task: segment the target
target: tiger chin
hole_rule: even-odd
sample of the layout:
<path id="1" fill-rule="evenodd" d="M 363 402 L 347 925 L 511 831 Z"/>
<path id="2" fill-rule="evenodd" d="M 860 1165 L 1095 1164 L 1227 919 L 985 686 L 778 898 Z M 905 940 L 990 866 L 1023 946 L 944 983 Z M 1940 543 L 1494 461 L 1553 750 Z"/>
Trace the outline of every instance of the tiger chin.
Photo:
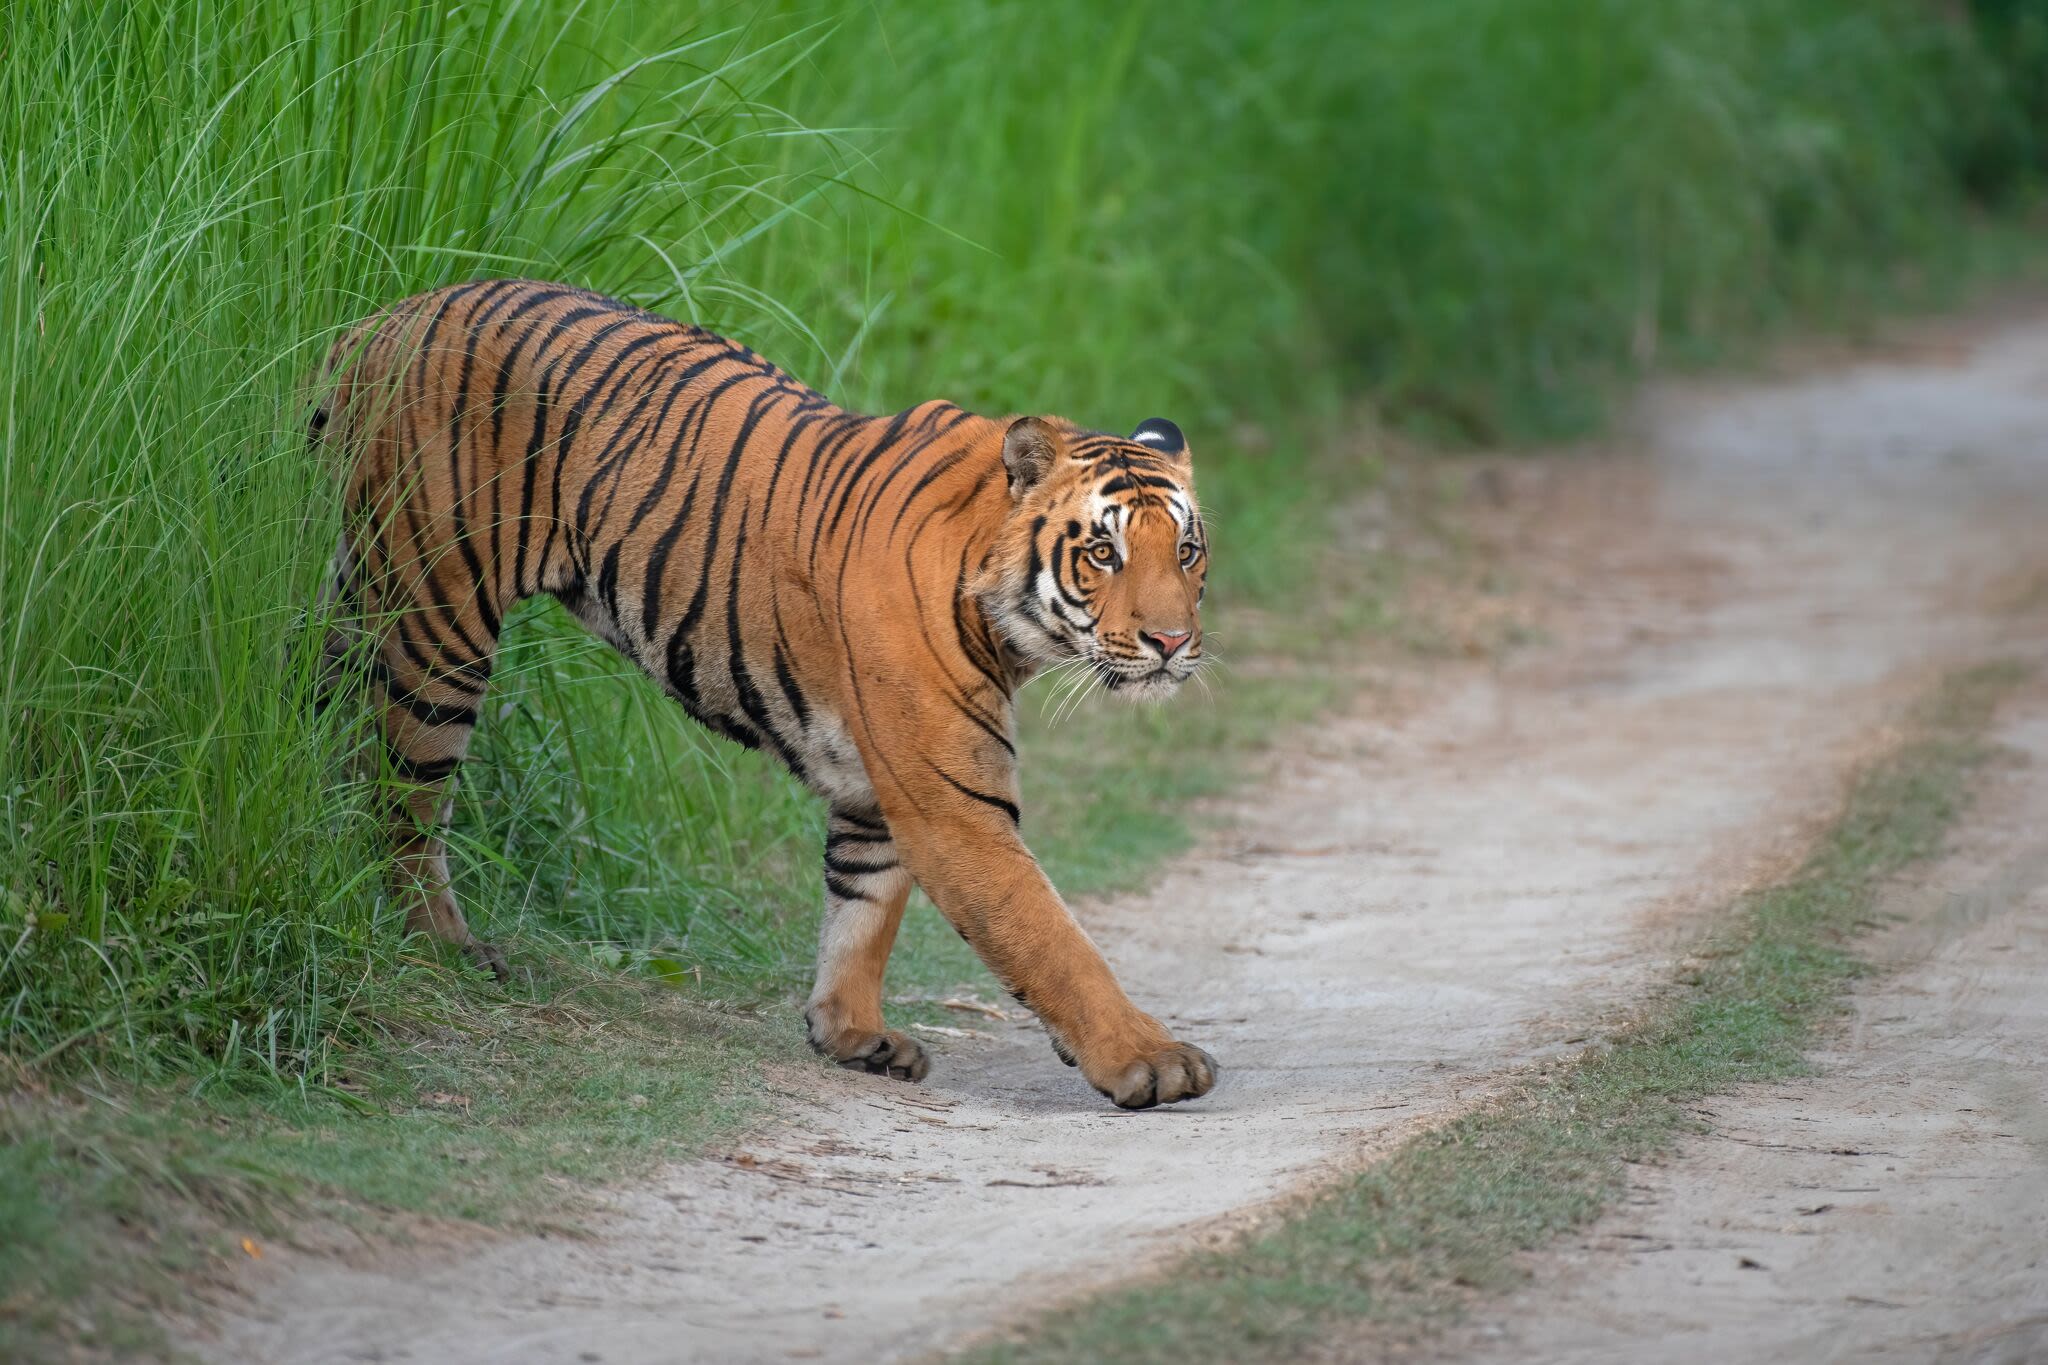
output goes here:
<path id="1" fill-rule="evenodd" d="M 1208 549 L 1183 433 L 1159 418 L 1117 437 L 1049 416 L 991 419 L 936 400 L 884 417 L 847 412 L 743 345 L 577 288 L 531 281 L 487 279 L 408 298 L 357 324 L 334 345 L 320 377 L 310 436 L 344 470 L 344 526 L 331 584 L 330 685 L 366 688 L 386 756 L 394 891 L 410 928 L 460 946 L 502 978 L 504 955 L 473 937 L 451 890 L 442 830 L 451 789 L 481 711 L 506 614 L 523 598 L 550 595 L 714 732 L 777 758 L 827 803 L 823 925 L 805 1031 L 815 1049 L 847 1067 L 918 1081 L 928 1073 L 926 1049 L 884 1020 L 882 977 L 911 888 L 919 885 L 1007 988 L 1043 1021 L 1056 1053 L 1119 1107 L 1138 1109 L 1196 1098 L 1215 1086 L 1216 1062 L 1132 1004 L 1021 838 L 1014 717 L 1017 691 L 1036 674 L 1071 669 L 1122 699 L 1163 701 L 1200 669 Z"/>

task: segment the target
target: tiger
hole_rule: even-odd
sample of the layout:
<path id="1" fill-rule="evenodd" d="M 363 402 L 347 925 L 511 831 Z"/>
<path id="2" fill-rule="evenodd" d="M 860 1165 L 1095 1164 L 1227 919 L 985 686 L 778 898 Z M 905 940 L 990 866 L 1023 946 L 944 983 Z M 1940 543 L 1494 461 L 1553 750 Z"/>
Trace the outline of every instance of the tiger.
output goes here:
<path id="1" fill-rule="evenodd" d="M 317 374 L 309 437 L 342 471 L 343 528 L 327 590 L 335 607 L 324 651 L 337 674 L 353 658 L 387 765 L 390 882 L 408 929 L 458 946 L 503 980 L 505 956 L 473 935 L 452 891 L 444 835 L 454 781 L 478 721 L 508 611 L 524 598 L 551 597 L 717 735 L 770 755 L 826 803 L 823 923 L 803 1026 L 814 1050 L 847 1068 L 917 1082 L 928 1076 L 927 1048 L 883 1018 L 883 974 L 913 885 L 920 887 L 1010 993 L 1042 1022 L 1056 1054 L 1119 1108 L 1142 1109 L 1201 1097 L 1217 1083 L 1217 1062 L 1134 1004 L 1022 839 L 1015 718 L 1018 690 L 1037 673 L 1068 665 L 1123 699 L 1165 700 L 1201 667 L 1208 544 L 1183 431 L 1157 417 L 1118 437 L 1043 414 L 993 419 L 935 399 L 884 417 L 844 410 L 743 344 L 578 287 L 494 278 L 445 287 L 392 304 L 343 332 Z"/>

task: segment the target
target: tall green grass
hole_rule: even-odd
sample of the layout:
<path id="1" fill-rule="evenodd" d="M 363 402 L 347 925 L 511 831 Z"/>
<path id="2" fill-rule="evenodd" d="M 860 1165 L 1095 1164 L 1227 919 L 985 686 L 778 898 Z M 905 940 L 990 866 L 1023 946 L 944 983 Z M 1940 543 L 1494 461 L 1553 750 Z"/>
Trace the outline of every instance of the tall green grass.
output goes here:
<path id="1" fill-rule="evenodd" d="M 1914 0 L 1398 0 L 1374 5 L 876 5 L 573 3 L 271 5 L 243 0 L 44 1 L 7 10 L 0 60 L 0 1029 L 17 1064 L 223 1078 L 321 1078 L 336 1053 L 450 987 L 397 945 L 363 793 L 343 778 L 347 734 L 311 714 L 304 618 L 336 531 L 330 476 L 304 450 L 298 384 L 334 330 L 388 298 L 476 274 L 534 274 L 578 281 L 734 333 L 853 405 L 888 409 L 938 394 L 993 411 L 1054 410 L 1108 428 L 1168 412 L 1193 431 L 1216 539 L 1223 644 L 1233 598 L 1285 609 L 1325 535 L 1318 508 L 1358 472 L 1320 456 L 1357 402 L 1461 438 L 1552 432 L 1594 420 L 1608 384 L 1670 349 L 1729 344 L 1786 312 L 1865 294 L 1901 262 L 1946 260 L 1983 199 L 2022 196 L 2034 157 L 2023 83 L 1989 59 L 1973 28 Z M 792 984 L 807 962 L 818 814 L 762 764 L 706 738 L 549 610 L 531 611 L 514 631 L 457 814 L 462 892 L 486 933 L 573 942 L 601 959 L 751 990 Z M 1180 787 L 1170 745 L 1232 739 L 1255 725 L 1095 717 L 1031 795 L 1092 814 L 1053 825 L 1056 868 L 1109 878 L 1130 825 L 1093 816 L 1076 776 L 1166 812 Z"/>

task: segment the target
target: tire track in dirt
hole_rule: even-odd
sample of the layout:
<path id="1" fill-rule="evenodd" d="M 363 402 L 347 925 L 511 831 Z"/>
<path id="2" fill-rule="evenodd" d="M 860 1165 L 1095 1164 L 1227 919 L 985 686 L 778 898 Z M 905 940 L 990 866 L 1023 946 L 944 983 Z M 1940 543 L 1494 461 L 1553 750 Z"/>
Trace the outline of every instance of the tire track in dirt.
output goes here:
<path id="1" fill-rule="evenodd" d="M 1531 1287 L 1480 1311 L 1434 1353 L 1443 1360 L 1621 1362 L 2029 1362 L 2048 1358 L 2048 995 L 2048 690 L 2037 684 L 2008 704 L 1994 738 L 2006 751 L 1944 859 L 1891 891 L 1883 911 L 1904 921 L 1872 944 L 1872 956 L 1905 969 L 1857 992 L 1848 1028 L 1816 1056 L 1817 1076 L 1751 1088 L 1700 1106 L 1710 1131 L 1634 1174 L 1628 1200 L 1567 1245 L 1532 1258 Z"/>
<path id="2" fill-rule="evenodd" d="M 1200 1103 L 1134 1116 L 1104 1109 L 1024 1021 L 973 1021 L 975 1037 L 942 1039 L 923 1087 L 830 1073 L 791 1074 L 789 1117 L 735 1153 L 679 1165 L 616 1197 L 589 1239 L 502 1238 L 458 1249 L 386 1249 L 351 1260 L 281 1252 L 242 1270 L 245 1296 L 193 1349 L 223 1360 L 635 1361 L 899 1358 L 944 1346 L 1073 1292 L 1149 1268 L 1337 1166 L 1364 1159 L 1530 1060 L 1576 1044 L 1668 967 L 1674 946 L 1740 887 L 1782 865 L 1833 807 L 1845 767 L 1869 748 L 1898 704 L 1944 668 L 1995 648 L 2002 605 L 2038 562 L 2048 490 L 2035 452 L 2048 450 L 2048 322 L 1977 336 L 1936 334 L 1912 353 L 1777 382 L 1663 388 L 1644 402 L 1627 450 L 1494 466 L 1503 505 L 1490 530 L 1542 606 L 1547 641 L 1497 667 L 1466 662 L 1376 668 L 1359 707 L 1280 756 L 1219 837 L 1139 895 L 1079 907 L 1137 1000 L 1222 1061 L 1224 1084 Z"/>

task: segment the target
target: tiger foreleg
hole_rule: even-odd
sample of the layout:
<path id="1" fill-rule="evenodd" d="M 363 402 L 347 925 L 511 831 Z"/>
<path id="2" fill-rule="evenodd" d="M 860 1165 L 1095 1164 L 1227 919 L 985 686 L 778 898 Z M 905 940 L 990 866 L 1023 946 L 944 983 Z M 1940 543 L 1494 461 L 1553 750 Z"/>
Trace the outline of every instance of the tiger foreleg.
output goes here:
<path id="1" fill-rule="evenodd" d="M 825 901 L 815 986 L 805 1011 L 808 1041 L 815 1050 L 846 1067 L 915 1081 L 924 1079 L 930 1065 L 927 1051 L 914 1038 L 884 1026 L 882 992 L 885 968 L 912 884 L 885 824 L 877 815 L 835 809 L 830 816 L 824 854 Z"/>
<path id="2" fill-rule="evenodd" d="M 1120 1108 L 1141 1109 L 1199 1097 L 1213 1088 L 1219 1070 L 1204 1050 L 1175 1039 L 1160 1022 L 1131 1003 L 1102 956 L 1054 890 L 1008 819 L 981 801 L 947 803 L 944 812 L 904 810 L 898 837 L 918 882 L 1002 982 L 1046 1024 L 1055 1051 Z"/>

